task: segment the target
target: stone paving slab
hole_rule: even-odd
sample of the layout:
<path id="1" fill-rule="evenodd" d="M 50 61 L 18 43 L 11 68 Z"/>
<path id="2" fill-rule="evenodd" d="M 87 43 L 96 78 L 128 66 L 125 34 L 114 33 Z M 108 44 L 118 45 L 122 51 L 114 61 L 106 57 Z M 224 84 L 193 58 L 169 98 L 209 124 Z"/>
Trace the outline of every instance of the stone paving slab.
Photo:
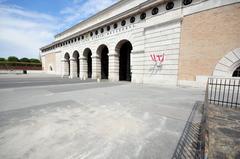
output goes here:
<path id="1" fill-rule="evenodd" d="M 240 109 L 238 108 L 229 108 L 210 104 L 208 108 L 208 128 L 209 140 L 208 157 L 211 159 L 239 159 L 240 157 Z"/>

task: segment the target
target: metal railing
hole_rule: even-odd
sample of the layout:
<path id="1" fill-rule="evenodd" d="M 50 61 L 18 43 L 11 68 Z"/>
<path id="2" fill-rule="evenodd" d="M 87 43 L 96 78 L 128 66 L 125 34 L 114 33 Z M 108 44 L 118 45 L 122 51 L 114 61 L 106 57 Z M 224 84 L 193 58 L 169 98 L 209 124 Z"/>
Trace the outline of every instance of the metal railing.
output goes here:
<path id="1" fill-rule="evenodd" d="M 209 104 L 224 106 L 234 108 L 240 108 L 240 78 L 226 78 L 210 77 L 207 82 L 205 95 L 205 99 L 203 103 L 199 102 L 200 101 L 196 102 L 190 115 L 188 119 L 183 132 L 178 143 L 174 153 L 171 159 L 184 159 L 188 158 L 199 159 L 204 159 L 208 158 L 209 141 L 208 128 L 208 114 L 207 116 Z"/>
<path id="2" fill-rule="evenodd" d="M 179 140 L 176 148 L 172 157 L 172 159 L 198 159 L 204 159 L 204 151 L 205 153 L 204 144 L 204 129 L 202 126 L 205 118 L 202 117 L 204 107 L 203 106 L 203 102 L 199 101 L 197 101 L 194 105 L 194 106 L 188 119 L 185 126 L 182 134 Z"/>
<path id="3" fill-rule="evenodd" d="M 223 106 L 229 107 L 234 108 L 232 107 L 239 108 L 240 106 L 240 78 L 226 78 L 210 77 L 207 83 L 206 96 L 207 94 L 206 99 L 209 104 L 213 104 Z"/>
<path id="4" fill-rule="evenodd" d="M 202 132 L 204 147 L 204 158 L 208 158 L 209 142 L 208 121 L 208 109 L 210 105 L 211 104 L 215 104 L 213 105 L 231 108 L 236 108 L 236 109 L 240 108 L 240 78 L 236 77 L 230 78 L 210 77 L 209 76 L 206 87 L 206 91 L 204 105 L 203 121 L 202 124 Z"/>

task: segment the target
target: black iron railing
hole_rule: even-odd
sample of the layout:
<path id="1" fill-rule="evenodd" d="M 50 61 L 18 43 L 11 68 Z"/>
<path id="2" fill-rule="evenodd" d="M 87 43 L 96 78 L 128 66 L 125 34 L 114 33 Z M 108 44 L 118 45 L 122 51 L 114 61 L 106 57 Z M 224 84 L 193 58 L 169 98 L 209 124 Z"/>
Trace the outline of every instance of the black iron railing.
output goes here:
<path id="1" fill-rule="evenodd" d="M 176 148 L 174 153 L 172 157 L 172 159 L 204 159 L 204 155 L 205 149 L 204 150 L 205 145 L 204 138 L 204 132 L 205 130 L 203 126 L 205 122 L 204 120 L 205 118 L 201 115 L 203 115 L 204 107 L 203 102 L 199 101 L 197 101 L 194 105 L 194 106 L 190 115 L 188 119 L 182 134 L 179 140 Z"/>
<path id="2" fill-rule="evenodd" d="M 210 77 L 208 80 L 206 93 L 207 95 L 206 97 L 209 104 L 213 104 L 217 105 L 230 107 L 233 108 L 240 108 L 240 78 L 222 78 Z"/>

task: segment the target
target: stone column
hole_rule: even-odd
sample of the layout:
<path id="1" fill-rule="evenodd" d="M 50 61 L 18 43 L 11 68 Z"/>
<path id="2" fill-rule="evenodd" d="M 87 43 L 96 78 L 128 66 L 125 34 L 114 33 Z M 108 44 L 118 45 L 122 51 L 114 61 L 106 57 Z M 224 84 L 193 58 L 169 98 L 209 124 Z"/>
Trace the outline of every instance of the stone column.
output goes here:
<path id="1" fill-rule="evenodd" d="M 143 83 L 144 81 L 144 74 L 148 75 L 149 74 L 148 71 L 149 73 L 149 68 L 145 69 L 144 70 L 145 64 L 144 62 L 145 54 L 144 50 L 132 50 L 131 53 L 131 81 L 135 83 Z M 141 57 L 143 58 L 138 58 Z"/>
<path id="2" fill-rule="evenodd" d="M 115 51 L 112 55 L 110 51 L 109 56 L 109 80 L 112 81 L 119 81 L 119 55 L 117 51 Z"/>
<path id="3" fill-rule="evenodd" d="M 83 58 L 85 57 L 79 59 L 80 63 L 80 79 L 83 80 L 87 79 L 88 77 L 88 73 L 87 62 L 87 58 Z"/>
<path id="4" fill-rule="evenodd" d="M 96 56 L 92 56 L 92 79 L 95 79 L 100 78 L 101 80 L 101 64 L 100 57 Z"/>
<path id="5" fill-rule="evenodd" d="M 70 59 L 70 78 L 77 78 L 77 64 L 76 59 Z"/>
<path id="6" fill-rule="evenodd" d="M 69 75 L 69 69 L 68 60 L 64 59 L 61 60 L 62 70 L 62 77 L 68 77 Z"/>

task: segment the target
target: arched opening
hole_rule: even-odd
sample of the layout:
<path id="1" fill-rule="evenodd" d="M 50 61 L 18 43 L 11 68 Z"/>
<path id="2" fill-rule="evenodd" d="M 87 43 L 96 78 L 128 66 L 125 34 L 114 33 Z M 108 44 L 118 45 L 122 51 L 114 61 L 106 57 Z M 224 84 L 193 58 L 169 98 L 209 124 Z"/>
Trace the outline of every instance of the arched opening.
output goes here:
<path id="1" fill-rule="evenodd" d="M 51 71 L 53 71 L 53 69 L 51 65 L 49 67 L 50 72 Z"/>
<path id="2" fill-rule="evenodd" d="M 101 79 L 108 79 L 108 75 L 109 71 L 108 73 L 109 67 L 109 59 L 108 55 L 109 51 L 106 45 L 101 45 L 97 50 L 98 56 L 100 57 L 101 61 Z"/>
<path id="3" fill-rule="evenodd" d="M 236 68 L 232 75 L 232 77 L 240 77 L 240 66 Z"/>
<path id="4" fill-rule="evenodd" d="M 240 58 L 240 48 L 236 48 L 225 54 L 225 56 L 220 59 L 216 65 L 213 72 L 213 76 L 228 77 L 240 77 L 239 73 L 240 61 L 239 56 Z"/>
<path id="5" fill-rule="evenodd" d="M 74 60 L 76 63 L 76 67 L 77 77 L 79 77 L 80 71 L 80 66 L 79 59 L 79 55 L 78 51 L 74 51 L 73 56 Z"/>
<path id="6" fill-rule="evenodd" d="M 131 81 L 131 56 L 132 44 L 127 40 L 123 40 L 119 42 L 116 47 L 116 50 L 119 54 L 119 80 L 122 81 Z"/>
<path id="7" fill-rule="evenodd" d="M 65 53 L 64 57 L 65 59 L 65 65 L 64 68 L 65 66 L 66 75 L 69 76 L 70 76 L 70 57 L 69 53 Z"/>
<path id="8" fill-rule="evenodd" d="M 83 53 L 83 55 L 86 59 L 87 69 L 87 74 L 88 78 L 92 78 L 92 57 L 91 59 L 92 54 L 91 50 L 88 48 L 86 48 Z"/>

